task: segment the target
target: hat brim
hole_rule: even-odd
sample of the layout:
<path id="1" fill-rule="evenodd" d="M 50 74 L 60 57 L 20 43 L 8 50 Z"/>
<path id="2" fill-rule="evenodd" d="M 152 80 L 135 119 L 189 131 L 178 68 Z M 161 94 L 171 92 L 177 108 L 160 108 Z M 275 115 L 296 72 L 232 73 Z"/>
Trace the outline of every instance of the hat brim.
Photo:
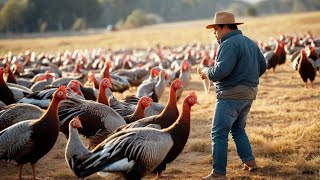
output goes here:
<path id="1" fill-rule="evenodd" d="M 218 24 L 210 24 L 206 26 L 206 29 L 213 29 L 216 25 L 220 25 Z M 240 22 L 238 23 L 233 23 L 231 24 L 240 25 L 245 23 Z"/>

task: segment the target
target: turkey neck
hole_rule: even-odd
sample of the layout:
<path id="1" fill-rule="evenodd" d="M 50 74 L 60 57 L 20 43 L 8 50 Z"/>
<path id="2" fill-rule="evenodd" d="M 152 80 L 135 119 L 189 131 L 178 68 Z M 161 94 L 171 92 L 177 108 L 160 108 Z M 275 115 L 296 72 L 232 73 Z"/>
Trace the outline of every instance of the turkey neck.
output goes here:
<path id="1" fill-rule="evenodd" d="M 306 55 L 306 54 L 301 53 L 301 59 L 299 64 L 308 63 L 309 63 L 308 59 Z"/>
<path id="2" fill-rule="evenodd" d="M 41 120 L 46 119 L 55 119 L 58 125 L 59 128 L 58 110 L 58 107 L 60 100 L 58 99 L 54 96 L 46 111 L 46 113 L 40 118 Z"/>
<path id="3" fill-rule="evenodd" d="M 277 42 L 277 46 L 275 50 L 275 54 L 277 54 L 279 56 L 281 52 L 281 46 L 280 42 Z"/>
<path id="4" fill-rule="evenodd" d="M 60 126 L 58 114 L 58 105 L 60 101 L 59 99 L 58 99 L 54 96 L 48 108 L 43 116 L 40 117 L 39 120 L 32 122 L 32 125 L 35 130 L 39 132 L 39 134 L 42 134 L 40 141 L 46 142 L 48 145 L 42 148 L 49 150 L 50 150 L 56 141 L 57 138 L 59 134 L 60 128 Z"/>
<path id="5" fill-rule="evenodd" d="M 7 85 L 5 81 L 4 82 L 3 74 L 0 74 L 1 78 L 0 76 L 0 95 L 1 93 L 0 100 L 2 101 L 7 105 L 9 105 L 17 102 L 14 99 L 14 95 Z"/>
<path id="6" fill-rule="evenodd" d="M 103 73 L 102 72 L 102 77 L 100 77 L 101 81 L 103 78 L 109 78 L 110 80 L 110 74 L 109 70 L 110 68 L 108 64 L 105 64 L 105 66 L 102 71 Z"/>
<path id="7" fill-rule="evenodd" d="M 184 101 L 182 112 L 181 114 L 175 123 L 168 128 L 167 129 L 167 130 L 171 135 L 173 142 L 174 140 L 173 146 L 168 153 L 165 159 L 166 163 L 169 163 L 173 161 L 181 153 L 184 148 L 189 136 L 190 130 L 190 114 L 191 108 L 189 104 L 185 102 Z"/>
<path id="8" fill-rule="evenodd" d="M 318 58 L 318 55 L 314 49 L 313 50 L 309 50 L 311 51 L 309 57 L 310 58 L 314 60 L 315 62 Z"/>
<path id="9" fill-rule="evenodd" d="M 71 126 L 69 126 L 69 138 L 67 143 L 67 147 L 70 148 L 77 148 L 75 149 L 71 149 L 71 151 L 76 150 L 74 151 L 81 152 L 89 152 L 88 148 L 87 150 L 83 143 L 81 139 L 80 138 L 79 134 L 78 129 L 74 128 Z"/>
<path id="10" fill-rule="evenodd" d="M 165 107 L 162 113 L 161 114 L 167 113 L 168 111 L 171 112 L 177 110 L 177 105 L 176 107 L 177 100 L 176 95 L 176 91 L 172 85 L 170 88 L 169 98 Z"/>
<path id="11" fill-rule="evenodd" d="M 102 87 L 99 87 L 98 98 L 97 100 L 98 102 L 106 105 L 109 106 L 109 104 L 108 100 L 106 96 L 106 89 Z"/>
<path id="12" fill-rule="evenodd" d="M 8 73 L 7 82 L 8 82 L 12 83 L 17 84 L 16 78 L 15 77 L 13 73 L 10 68 L 9 66 L 8 69 Z"/>
<path id="13" fill-rule="evenodd" d="M 99 86 L 99 82 L 95 79 L 93 80 L 94 86 L 97 90 L 98 89 L 100 85 Z"/>
<path id="14" fill-rule="evenodd" d="M 131 118 L 130 117 L 131 121 L 129 122 L 128 123 L 128 124 L 132 122 L 135 122 L 131 120 L 134 120 L 141 119 L 145 117 L 145 111 L 146 107 L 142 105 L 143 104 L 139 101 L 136 109 L 133 114 Z"/>
<path id="15" fill-rule="evenodd" d="M 190 126 L 190 113 L 191 109 L 190 105 L 186 102 L 183 103 L 182 111 L 180 115 L 176 121 L 169 127 L 163 130 L 168 132 L 172 135 L 173 139 L 178 135 L 177 139 L 179 139 L 185 135 L 189 136 Z"/>

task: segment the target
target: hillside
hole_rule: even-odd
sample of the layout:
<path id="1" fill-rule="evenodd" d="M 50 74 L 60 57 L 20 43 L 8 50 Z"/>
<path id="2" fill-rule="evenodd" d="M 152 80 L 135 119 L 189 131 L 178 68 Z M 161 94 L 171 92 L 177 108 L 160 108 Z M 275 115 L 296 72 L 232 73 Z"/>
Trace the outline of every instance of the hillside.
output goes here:
<path id="1" fill-rule="evenodd" d="M 119 48 L 140 47 L 154 46 L 154 45 L 159 43 L 163 45 L 171 46 L 180 45 L 185 43 L 198 42 L 206 44 L 212 43 L 213 35 L 210 31 L 205 29 L 206 25 L 212 22 L 212 18 L 207 20 L 193 21 L 189 21 L 174 23 L 167 23 L 130 30 L 124 31 L 109 32 L 105 30 L 91 30 L 79 33 L 68 33 L 68 36 L 60 35 L 56 33 L 32 34 L 23 34 L 11 39 L 0 39 L 0 54 L 6 53 L 9 51 L 16 53 L 29 49 L 38 52 L 44 51 L 53 53 L 53 52 L 65 50 L 100 48 L 102 47 L 115 49 Z M 320 30 L 320 23 L 318 19 L 320 15 L 320 11 L 315 12 L 279 15 L 251 18 L 246 17 L 242 18 L 237 18 L 238 21 L 242 21 L 245 23 L 239 27 L 245 35 L 257 41 L 259 40 L 266 41 L 272 36 L 277 37 L 281 34 L 291 34 L 296 33 L 302 35 L 309 30 L 316 35 Z"/>
<path id="2" fill-rule="evenodd" d="M 6 34 L 28 32 L 60 32 L 66 30 L 85 30 L 89 28 L 103 28 L 109 25 L 115 25 L 119 28 L 124 28 L 124 29 L 163 22 L 173 22 L 202 19 L 211 17 L 216 11 L 229 11 L 241 16 L 255 16 L 270 15 L 288 13 L 294 13 L 314 11 L 320 10 L 320 1 L 316 0 L 271 0 L 255 1 L 233 0 L 177 0 L 173 1 L 167 0 L 94 0 L 89 1 L 83 0 L 70 0 L 66 1 L 62 0 L 48 1 L 44 3 L 41 1 L 24 1 L 10 0 L 6 1 L 2 0 L 0 3 L 0 33 Z"/>

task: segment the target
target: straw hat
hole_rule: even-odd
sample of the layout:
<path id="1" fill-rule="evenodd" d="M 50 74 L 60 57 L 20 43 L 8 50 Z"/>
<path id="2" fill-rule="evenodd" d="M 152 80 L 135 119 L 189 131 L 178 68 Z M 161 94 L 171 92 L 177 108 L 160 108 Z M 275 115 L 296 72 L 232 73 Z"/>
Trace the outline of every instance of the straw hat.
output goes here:
<path id="1" fill-rule="evenodd" d="M 210 29 L 214 28 L 215 25 L 224 24 L 234 24 L 239 25 L 244 23 L 240 22 L 235 22 L 235 19 L 233 14 L 232 13 L 224 12 L 218 12 L 216 13 L 215 14 L 214 19 L 214 23 L 212 24 L 207 25 L 206 28 L 206 29 Z"/>

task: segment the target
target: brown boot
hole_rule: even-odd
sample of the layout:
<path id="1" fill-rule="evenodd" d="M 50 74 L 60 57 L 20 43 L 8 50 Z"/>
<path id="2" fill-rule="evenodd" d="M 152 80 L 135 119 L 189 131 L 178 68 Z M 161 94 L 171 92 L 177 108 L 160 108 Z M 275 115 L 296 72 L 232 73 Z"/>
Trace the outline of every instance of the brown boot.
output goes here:
<path id="1" fill-rule="evenodd" d="M 257 170 L 257 166 L 255 160 L 250 160 L 248 161 L 243 163 L 243 170 L 250 171 L 248 172 L 253 172 Z"/>
<path id="2" fill-rule="evenodd" d="M 227 180 L 226 175 L 214 172 L 213 170 L 210 174 L 204 177 L 201 178 L 204 180 L 226 180 L 226 178 Z"/>

